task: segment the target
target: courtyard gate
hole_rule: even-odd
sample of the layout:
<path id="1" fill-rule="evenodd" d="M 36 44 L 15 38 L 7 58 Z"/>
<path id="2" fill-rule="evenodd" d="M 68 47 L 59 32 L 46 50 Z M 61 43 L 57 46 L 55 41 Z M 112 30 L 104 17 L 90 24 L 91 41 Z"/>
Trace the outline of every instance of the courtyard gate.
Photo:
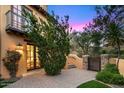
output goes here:
<path id="1" fill-rule="evenodd" d="M 101 57 L 88 57 L 88 70 L 99 71 L 101 70 Z"/>

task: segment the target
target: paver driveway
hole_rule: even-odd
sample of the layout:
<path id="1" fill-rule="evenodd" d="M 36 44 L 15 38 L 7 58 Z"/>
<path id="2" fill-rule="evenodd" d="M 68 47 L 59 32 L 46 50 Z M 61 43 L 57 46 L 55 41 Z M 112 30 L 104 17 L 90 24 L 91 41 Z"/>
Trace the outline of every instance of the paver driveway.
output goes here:
<path id="1" fill-rule="evenodd" d="M 32 75 L 30 75 L 26 76 L 14 83 L 6 87 L 11 88 L 75 88 L 82 83 L 86 82 L 87 81 L 95 79 L 96 72 L 92 71 L 83 70 L 75 68 L 73 69 L 71 69 L 63 70 L 61 74 L 56 76 L 48 76 L 44 74 L 46 73 L 42 70 L 39 72 Z"/>

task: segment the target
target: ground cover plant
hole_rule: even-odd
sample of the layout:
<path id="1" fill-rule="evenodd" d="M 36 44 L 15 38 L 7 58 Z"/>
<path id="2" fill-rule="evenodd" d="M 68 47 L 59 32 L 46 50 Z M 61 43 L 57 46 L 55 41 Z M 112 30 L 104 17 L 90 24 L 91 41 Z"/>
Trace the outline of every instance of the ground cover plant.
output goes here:
<path id="1" fill-rule="evenodd" d="M 92 81 L 89 81 L 78 86 L 78 88 L 110 88 L 110 86 L 104 84 L 94 80 L 90 80 Z"/>
<path id="2" fill-rule="evenodd" d="M 6 80 L 1 78 L 0 81 L 0 88 L 2 88 L 8 85 L 17 81 L 17 79 L 12 79 Z"/>

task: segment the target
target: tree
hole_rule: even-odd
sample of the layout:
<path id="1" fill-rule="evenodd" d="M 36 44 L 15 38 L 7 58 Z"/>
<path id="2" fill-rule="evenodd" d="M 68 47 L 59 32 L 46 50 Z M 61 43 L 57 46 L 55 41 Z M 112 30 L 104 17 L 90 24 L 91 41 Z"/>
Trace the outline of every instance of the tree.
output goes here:
<path id="1" fill-rule="evenodd" d="M 122 43 L 123 45 L 124 37 L 124 16 L 123 18 L 124 12 L 124 6 L 117 6 L 111 5 L 113 6 L 106 6 L 96 7 L 97 17 L 94 19 L 95 27 L 100 30 L 103 31 L 104 35 L 104 41 L 110 45 L 116 48 L 117 48 L 117 59 L 118 57 L 117 63 L 117 67 L 118 67 L 120 56 L 120 47 Z"/>
<path id="2" fill-rule="evenodd" d="M 78 32 L 76 32 L 75 30 L 71 33 L 70 33 L 69 37 L 70 35 L 70 39 L 71 51 L 78 51 L 76 50 L 80 48 L 78 44 L 76 39 L 77 39 Z"/>
<path id="3" fill-rule="evenodd" d="M 99 55 L 100 53 L 101 46 L 102 42 L 102 38 L 103 38 L 101 31 L 93 30 L 91 32 L 91 36 L 92 50 L 92 54 L 95 55 Z"/>
<path id="4" fill-rule="evenodd" d="M 89 29 L 85 29 L 85 31 L 81 32 L 74 33 L 75 35 L 75 37 L 74 38 L 78 45 L 82 48 L 83 52 L 83 54 L 87 55 L 88 53 L 89 55 L 89 50 L 91 42 L 91 38 L 90 31 L 87 30 Z"/>
<path id="5" fill-rule="evenodd" d="M 25 12 L 24 15 L 26 18 L 28 22 L 28 24 L 24 27 L 27 29 L 27 33 L 26 33 L 28 37 L 38 48 L 39 59 L 44 68 L 46 73 L 49 75 L 55 75 L 60 73 L 62 68 L 65 66 L 66 61 L 66 57 L 69 53 L 70 44 L 69 43 L 69 39 L 70 41 L 68 34 L 69 36 L 69 31 L 70 31 L 68 22 L 69 18 L 69 16 L 65 16 L 65 17 L 66 18 L 59 20 L 59 16 L 56 16 L 53 12 L 53 15 L 47 15 L 46 18 L 47 21 L 43 21 L 42 19 L 36 17 L 35 15 Z"/>
<path id="6" fill-rule="evenodd" d="M 102 34 L 101 32 L 96 30 L 93 24 L 90 23 L 84 27 L 82 32 L 77 33 L 77 32 L 72 33 L 76 36 L 73 37 L 78 44 L 82 49 L 84 54 L 90 54 L 95 55 L 99 54 L 100 48 L 101 42 L 102 44 L 102 37 L 103 39 Z M 91 47 L 92 49 L 92 53 L 90 53 L 91 51 Z"/>

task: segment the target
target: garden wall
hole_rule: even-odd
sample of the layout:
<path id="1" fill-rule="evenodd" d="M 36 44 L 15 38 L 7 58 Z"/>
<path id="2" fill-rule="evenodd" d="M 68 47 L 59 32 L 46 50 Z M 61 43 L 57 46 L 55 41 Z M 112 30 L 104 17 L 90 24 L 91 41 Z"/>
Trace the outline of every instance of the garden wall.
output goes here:
<path id="1" fill-rule="evenodd" d="M 124 59 L 120 59 L 119 65 L 119 69 L 120 73 L 124 75 Z"/>
<path id="2" fill-rule="evenodd" d="M 82 58 L 80 58 L 75 54 L 69 54 L 68 58 L 67 56 L 67 61 L 65 66 L 65 70 L 66 68 L 67 70 L 69 65 L 73 65 L 77 67 L 76 68 L 82 69 L 83 68 L 83 64 L 82 60 L 83 62 Z"/>

